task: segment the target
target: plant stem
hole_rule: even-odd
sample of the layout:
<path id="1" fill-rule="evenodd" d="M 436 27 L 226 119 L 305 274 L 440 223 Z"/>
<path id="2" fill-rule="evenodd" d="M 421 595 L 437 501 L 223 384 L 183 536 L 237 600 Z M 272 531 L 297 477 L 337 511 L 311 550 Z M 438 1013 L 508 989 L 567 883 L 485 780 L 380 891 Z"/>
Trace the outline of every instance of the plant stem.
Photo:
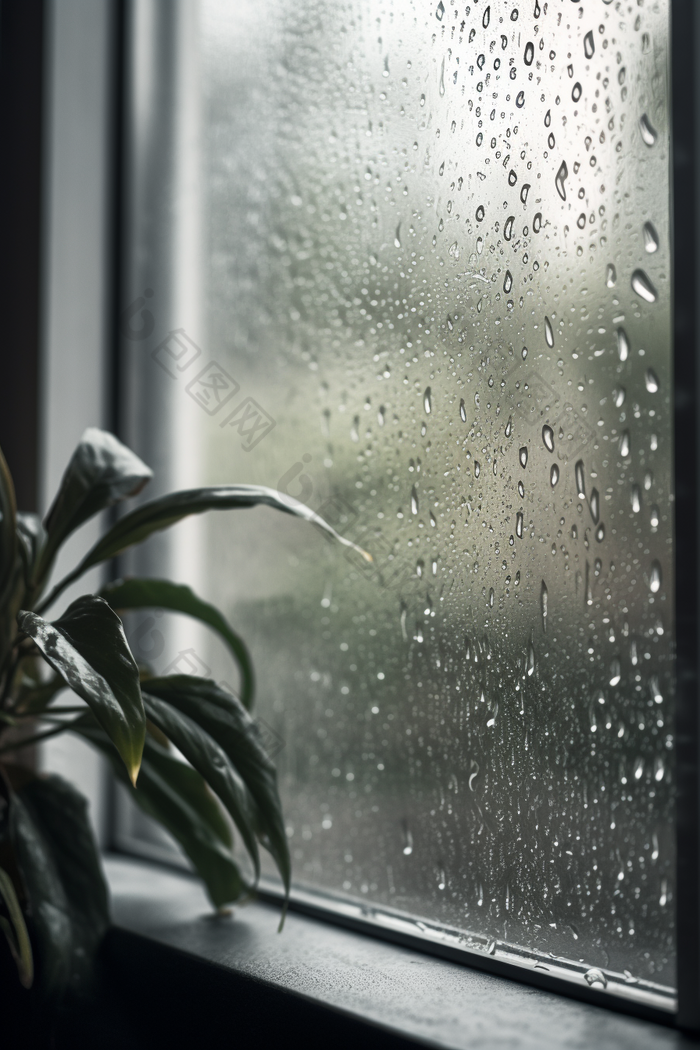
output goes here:
<path id="1" fill-rule="evenodd" d="M 7 744 L 0 748 L 0 754 L 15 750 L 21 749 L 59 734 L 70 728 L 71 723 L 64 723 L 51 729 L 13 743 Z"/>

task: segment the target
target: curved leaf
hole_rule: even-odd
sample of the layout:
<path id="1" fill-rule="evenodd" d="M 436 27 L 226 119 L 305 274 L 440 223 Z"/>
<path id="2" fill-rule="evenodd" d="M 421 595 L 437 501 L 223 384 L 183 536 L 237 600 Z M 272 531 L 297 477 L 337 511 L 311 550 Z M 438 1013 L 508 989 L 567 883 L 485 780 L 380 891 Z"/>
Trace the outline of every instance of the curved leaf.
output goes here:
<path id="1" fill-rule="evenodd" d="M 129 649 L 120 619 L 103 599 L 92 596 L 84 596 L 74 601 L 57 621 L 50 623 L 35 613 L 23 611 L 17 616 L 21 629 L 34 640 L 46 659 L 76 694 L 86 701 L 118 750 L 134 783 L 138 774 L 145 735 L 145 715 L 140 690 L 138 668 Z"/>
<path id="2" fill-rule="evenodd" d="M 289 891 L 291 865 L 277 785 L 275 767 L 265 751 L 257 727 L 240 701 L 207 679 L 183 675 L 176 675 L 147 680 L 148 693 L 168 703 L 196 723 L 221 746 L 248 789 L 257 806 L 261 832 L 265 837 L 264 843 L 275 860 L 287 892 Z"/>
<path id="3" fill-rule="evenodd" d="M 89 820 L 87 801 L 72 785 L 56 774 L 30 781 L 17 792 L 51 856 L 63 889 L 71 930 L 70 982 L 74 991 L 86 991 L 93 974 L 95 954 L 110 922 L 108 894 L 97 847 Z"/>
<path id="4" fill-rule="evenodd" d="M 210 626 L 224 640 L 238 664 L 241 676 L 241 701 L 248 710 L 252 707 L 254 690 L 254 676 L 252 662 L 245 643 L 233 630 L 216 607 L 198 598 L 189 587 L 158 579 L 128 579 L 109 584 L 102 589 L 100 594 L 117 611 L 147 608 L 161 608 L 191 616 Z"/>
<path id="5" fill-rule="evenodd" d="M 88 428 L 84 433 L 68 464 L 55 499 L 45 519 L 47 539 L 37 567 L 36 578 L 41 579 L 48 569 L 57 550 L 69 534 L 101 510 L 139 492 L 152 476 L 152 471 L 132 452 L 111 434 L 96 428 Z"/>
<path id="6" fill-rule="evenodd" d="M 240 782 L 225 753 L 215 740 L 189 718 L 157 698 L 144 693 L 143 697 L 145 709 L 150 720 L 167 736 L 220 799 L 234 820 L 254 864 L 256 881 L 260 873 L 260 863 L 255 833 L 256 815 L 254 805 L 246 789 Z"/>
<path id="7" fill-rule="evenodd" d="M 261 505 L 266 505 L 311 522 L 342 544 L 355 550 L 367 560 L 372 561 L 371 556 L 355 544 L 339 535 L 327 522 L 305 505 L 284 494 L 262 486 L 234 485 L 196 489 L 172 493 L 148 502 L 121 518 L 88 553 L 78 567 L 59 583 L 39 608 L 41 612 L 72 582 L 93 566 L 122 553 L 130 547 L 143 541 L 153 533 L 166 528 L 193 514 L 198 514 L 211 510 L 243 509 Z"/>
<path id="8" fill-rule="evenodd" d="M 4 933 L 17 967 L 20 983 L 27 989 L 32 986 L 34 976 L 33 959 L 30 940 L 24 919 L 14 886 L 10 877 L 4 869 L 0 868 L 0 898 L 4 901 L 10 916 L 11 926 L 4 917 L 0 917 L 0 926 Z"/>
<path id="9" fill-rule="evenodd" d="M 91 716 L 87 714 L 69 727 L 103 752 L 110 760 L 117 774 L 130 791 L 131 796 L 140 808 L 164 827 L 179 844 L 204 882 L 213 905 L 219 908 L 240 898 L 249 890 L 233 858 L 231 831 L 218 804 L 200 774 L 147 737 L 138 787 L 133 788 L 124 774 L 123 766 L 115 760 L 115 752 L 106 735 L 94 722 Z"/>
<path id="10" fill-rule="evenodd" d="M 10 803 L 10 837 L 18 867 L 29 903 L 29 910 L 37 940 L 38 956 L 41 961 L 41 984 L 48 995 L 60 995 L 68 984 L 73 946 L 73 938 L 68 903 L 53 856 L 39 829 L 35 826 L 29 811 L 18 793 L 12 793 Z"/>
<path id="11" fill-rule="evenodd" d="M 0 596 L 4 596 L 14 566 L 17 549 L 16 530 L 16 502 L 13 481 L 5 458 L 0 449 Z"/>
<path id="12" fill-rule="evenodd" d="M 46 539 L 46 534 L 40 516 L 34 513 L 18 512 L 17 517 L 17 533 L 18 545 L 24 569 L 25 582 L 28 586 L 32 579 L 37 559 Z"/>

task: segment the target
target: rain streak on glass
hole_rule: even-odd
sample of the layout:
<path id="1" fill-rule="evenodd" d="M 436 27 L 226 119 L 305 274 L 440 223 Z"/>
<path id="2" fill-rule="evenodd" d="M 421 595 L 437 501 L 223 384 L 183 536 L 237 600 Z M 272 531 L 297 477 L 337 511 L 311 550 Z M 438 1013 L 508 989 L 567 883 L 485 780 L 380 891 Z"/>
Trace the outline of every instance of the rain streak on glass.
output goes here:
<path id="1" fill-rule="evenodd" d="M 303 887 L 453 929 L 466 945 L 516 945 L 531 966 L 562 960 L 581 987 L 616 989 L 631 973 L 636 995 L 674 986 L 674 671 L 673 476 L 668 68 L 669 0 L 640 4 L 418 0 L 271 0 L 266 4 L 195 0 L 201 29 L 197 153 L 203 191 L 196 257 L 202 260 L 201 322 L 208 354 L 241 389 L 215 416 L 196 409 L 191 458 L 200 477 L 266 485 L 302 500 L 374 557 L 362 564 L 318 533 L 263 509 L 229 519 L 207 516 L 190 585 L 219 604 L 246 637 L 258 675 L 257 715 L 284 745 L 275 755 L 295 881 Z M 223 654 L 203 636 L 191 644 L 216 681 L 233 681 Z M 178 397 L 198 371 L 194 365 L 172 387 Z M 170 444 L 179 441 L 174 410 Z"/>

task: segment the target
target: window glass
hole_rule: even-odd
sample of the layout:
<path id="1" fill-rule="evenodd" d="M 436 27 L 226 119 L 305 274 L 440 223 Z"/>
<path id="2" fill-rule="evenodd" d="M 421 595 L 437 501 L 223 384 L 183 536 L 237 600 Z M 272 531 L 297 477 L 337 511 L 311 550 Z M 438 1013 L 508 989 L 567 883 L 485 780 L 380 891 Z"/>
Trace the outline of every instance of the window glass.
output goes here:
<path id="1" fill-rule="evenodd" d="M 458 942 L 508 957 L 559 957 L 594 973 L 673 987 L 673 563 L 668 84 L 668 4 L 585 3 L 328 0 L 201 0 L 203 320 L 191 339 L 206 352 L 182 377 L 180 419 L 196 420 L 200 483 L 263 482 L 304 501 L 373 555 L 370 566 L 304 524 L 264 511 L 210 517 L 201 524 L 201 590 L 220 603 L 252 648 L 258 676 L 258 710 L 279 768 L 297 884 L 451 928 Z M 236 685 L 222 652 L 202 638 L 192 652 L 208 673 Z"/>

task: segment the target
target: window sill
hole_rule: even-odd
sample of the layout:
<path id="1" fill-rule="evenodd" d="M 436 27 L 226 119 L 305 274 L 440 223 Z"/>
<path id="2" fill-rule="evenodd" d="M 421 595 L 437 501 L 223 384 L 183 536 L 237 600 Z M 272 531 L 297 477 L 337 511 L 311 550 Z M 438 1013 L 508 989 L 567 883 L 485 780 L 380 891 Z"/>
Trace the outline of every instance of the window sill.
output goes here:
<path id="1" fill-rule="evenodd" d="M 418 1045 L 448 1048 L 501 1047 L 511 1050 L 566 1050 L 595 1047 L 599 1050 L 662 1050 L 688 1044 L 678 1031 L 610 1011 L 385 942 L 296 913 L 289 913 L 283 935 L 276 934 L 280 909 L 259 901 L 236 908 L 230 919 L 213 917 L 200 884 L 189 876 L 140 861 L 111 856 L 105 862 L 112 893 L 115 924 L 104 949 L 111 983 L 117 982 L 130 1002 L 143 997 L 138 1022 L 150 1047 L 183 1044 L 196 1037 L 202 1045 L 217 1045 L 217 1035 L 254 1038 L 258 1046 L 280 1045 L 282 1041 L 303 1039 L 305 1046 L 356 1046 L 359 1038 L 367 1048 Z"/>

